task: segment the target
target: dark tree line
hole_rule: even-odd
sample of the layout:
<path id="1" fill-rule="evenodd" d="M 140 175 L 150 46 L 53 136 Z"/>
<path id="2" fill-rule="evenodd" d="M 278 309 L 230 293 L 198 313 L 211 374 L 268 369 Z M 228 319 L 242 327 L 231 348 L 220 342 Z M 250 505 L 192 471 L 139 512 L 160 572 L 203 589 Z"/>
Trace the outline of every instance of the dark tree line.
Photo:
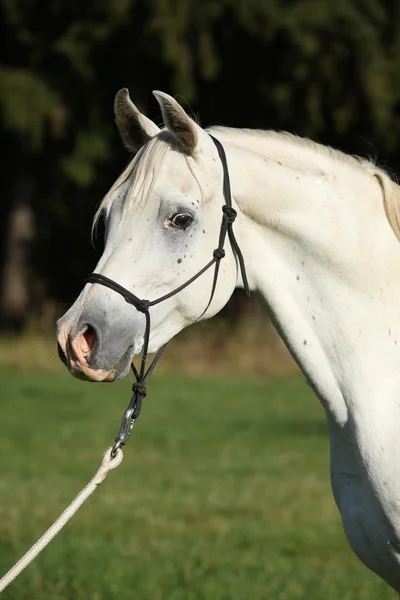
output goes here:
<path id="1" fill-rule="evenodd" d="M 160 118 L 150 91 L 157 88 L 175 95 L 192 114 L 199 115 L 202 124 L 219 123 L 232 126 L 284 129 L 322 141 L 352 153 L 374 156 L 383 166 L 400 164 L 400 2 L 394 0 L 174 0 L 5 0 L 0 5 L 1 66 L 0 71 L 1 183 L 1 303 L 3 327 L 19 329 L 40 310 L 46 299 L 69 303 L 80 289 L 84 275 L 92 269 L 98 253 L 90 244 L 90 222 L 96 206 L 128 160 L 113 124 L 112 108 L 114 93 L 121 87 L 129 87 L 134 102 L 159 124 Z"/>

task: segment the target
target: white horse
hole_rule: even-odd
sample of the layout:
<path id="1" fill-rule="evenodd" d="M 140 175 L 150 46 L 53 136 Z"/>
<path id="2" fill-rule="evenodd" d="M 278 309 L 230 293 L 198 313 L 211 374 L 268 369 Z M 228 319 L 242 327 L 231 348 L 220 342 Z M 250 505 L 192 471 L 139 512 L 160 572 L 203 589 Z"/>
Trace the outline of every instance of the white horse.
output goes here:
<path id="1" fill-rule="evenodd" d="M 97 214 L 105 219 L 105 249 L 96 269 L 142 298 L 155 299 L 180 286 L 208 262 L 217 243 L 223 203 L 223 171 L 216 148 L 207 131 L 223 143 L 229 167 L 234 206 L 238 214 L 234 228 L 246 265 L 250 288 L 260 292 L 281 335 L 318 396 L 326 412 L 330 432 L 332 488 L 350 545 L 363 563 L 400 593 L 400 241 L 400 187 L 374 164 L 286 133 L 214 127 L 205 131 L 191 119 L 171 96 L 155 91 L 166 127 L 162 131 L 134 107 L 126 89 L 116 95 L 116 120 L 125 145 L 134 152 L 141 148 L 103 201 Z M 86 284 L 78 299 L 58 323 L 59 353 L 73 375 L 90 380 L 112 380 L 127 375 L 132 357 L 142 349 L 145 317 L 111 289 L 95 284 Z M 215 294 L 207 311 L 214 270 L 210 269 L 181 292 L 150 309 L 152 324 L 149 351 L 153 352 L 198 318 L 209 318 L 219 312 L 242 281 L 234 253 L 227 242 Z"/>

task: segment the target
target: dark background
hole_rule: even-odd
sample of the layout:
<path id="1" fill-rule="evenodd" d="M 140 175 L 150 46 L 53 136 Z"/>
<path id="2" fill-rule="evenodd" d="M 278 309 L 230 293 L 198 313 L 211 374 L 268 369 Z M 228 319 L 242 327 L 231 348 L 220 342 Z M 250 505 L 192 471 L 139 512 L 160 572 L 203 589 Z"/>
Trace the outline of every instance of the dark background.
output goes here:
<path id="1" fill-rule="evenodd" d="M 101 237 L 95 250 L 90 243 L 90 227 L 95 208 L 128 161 L 113 122 L 113 99 L 117 89 L 128 86 L 134 103 L 159 124 L 159 111 L 151 91 L 156 88 L 174 95 L 190 114 L 200 118 L 202 126 L 219 123 L 229 126 L 284 129 L 351 152 L 372 157 L 394 175 L 400 162 L 400 3 L 396 0 L 201 0 L 6 0 L 0 4 L 1 76 L 0 95 L 1 162 L 1 328 L 19 333 L 31 322 L 48 314 L 51 320 L 77 296 L 86 274 L 92 270 L 102 246 Z M 240 296 L 230 305 L 235 313 L 241 304 Z"/>

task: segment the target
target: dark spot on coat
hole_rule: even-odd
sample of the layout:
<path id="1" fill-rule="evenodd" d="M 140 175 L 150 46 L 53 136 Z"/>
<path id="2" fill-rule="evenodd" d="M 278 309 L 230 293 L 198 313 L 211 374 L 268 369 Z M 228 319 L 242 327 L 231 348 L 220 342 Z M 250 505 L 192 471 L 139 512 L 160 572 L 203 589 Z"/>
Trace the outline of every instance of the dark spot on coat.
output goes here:
<path id="1" fill-rule="evenodd" d="M 300 279 L 299 275 L 297 275 L 296 278 L 297 281 L 301 280 Z"/>
<path id="2" fill-rule="evenodd" d="M 303 345 L 307 345 L 307 340 L 305 339 L 304 338 Z"/>
<path id="3" fill-rule="evenodd" d="M 178 264 L 182 262 L 182 259 L 180 258 L 178 258 L 177 261 Z"/>

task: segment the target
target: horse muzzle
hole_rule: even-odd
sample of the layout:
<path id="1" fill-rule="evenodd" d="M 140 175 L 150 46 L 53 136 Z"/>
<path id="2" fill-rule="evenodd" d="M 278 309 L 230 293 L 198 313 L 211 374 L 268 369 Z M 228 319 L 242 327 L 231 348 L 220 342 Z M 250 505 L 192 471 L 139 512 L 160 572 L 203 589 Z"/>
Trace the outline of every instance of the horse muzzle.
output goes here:
<path id="1" fill-rule="evenodd" d="M 103 306 L 95 310 L 84 309 L 77 321 L 73 316 L 70 311 L 59 320 L 57 326 L 57 337 L 59 357 L 66 366 L 72 375 L 78 378 L 91 381 L 112 381 L 124 377 L 129 371 L 135 348 L 133 343 L 134 333 L 126 323 L 126 317 L 113 315 L 108 316 Z"/>

